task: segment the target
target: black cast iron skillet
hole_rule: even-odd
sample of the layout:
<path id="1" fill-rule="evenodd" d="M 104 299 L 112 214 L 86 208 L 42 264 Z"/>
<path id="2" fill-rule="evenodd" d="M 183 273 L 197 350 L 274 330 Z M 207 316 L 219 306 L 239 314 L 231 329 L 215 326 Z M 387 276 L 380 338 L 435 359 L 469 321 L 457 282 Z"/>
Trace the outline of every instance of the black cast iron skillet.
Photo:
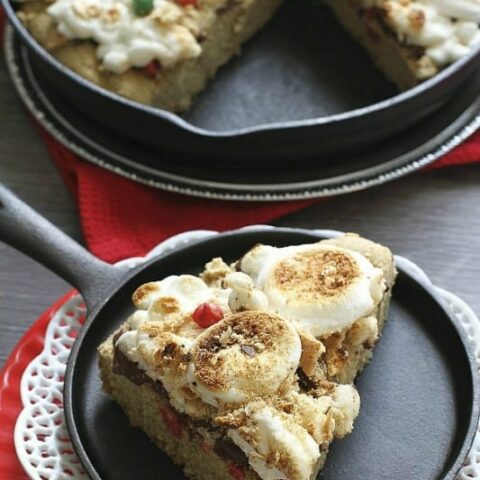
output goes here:
<path id="1" fill-rule="evenodd" d="M 60 97 L 110 128 L 113 134 L 118 133 L 164 151 L 183 152 L 183 159 L 261 161 L 299 160 L 353 150 L 399 132 L 431 114 L 451 98 L 457 90 L 479 65 L 480 47 L 432 79 L 400 95 L 373 66 L 366 54 L 337 23 L 329 11 L 311 1 L 288 0 L 265 30 L 245 47 L 242 56 L 223 68 L 218 76 L 183 117 L 133 102 L 98 87 L 66 68 L 40 46 L 20 22 L 9 0 L 1 0 L 10 21 L 24 44 L 28 46 L 37 75 L 54 86 Z"/>
<path id="2" fill-rule="evenodd" d="M 399 273 L 388 322 L 371 363 L 359 379 L 358 386 L 362 399 L 362 409 L 353 434 L 344 440 L 335 442 L 321 478 L 328 480 L 343 478 L 351 480 L 431 480 L 435 479 L 454 480 L 468 453 L 478 425 L 479 389 L 475 359 L 467 347 L 465 334 L 455 318 L 449 316 L 440 303 L 432 287 L 403 261 L 398 259 Z M 256 229 L 220 234 L 183 247 L 153 259 L 133 270 L 111 266 L 97 259 L 0 186 L 0 238 L 53 270 L 80 289 L 87 304 L 88 317 L 71 351 L 65 380 L 64 395 L 65 416 L 75 450 L 91 478 L 106 480 L 183 478 L 181 471 L 138 430 L 131 428 L 119 408 L 102 393 L 96 363 L 96 348 L 132 311 L 130 296 L 139 284 L 176 273 L 197 273 L 211 257 L 221 255 L 227 260 L 235 260 L 256 242 L 284 245 L 316 241 L 321 237 L 305 230 L 283 229 L 266 230 Z"/>

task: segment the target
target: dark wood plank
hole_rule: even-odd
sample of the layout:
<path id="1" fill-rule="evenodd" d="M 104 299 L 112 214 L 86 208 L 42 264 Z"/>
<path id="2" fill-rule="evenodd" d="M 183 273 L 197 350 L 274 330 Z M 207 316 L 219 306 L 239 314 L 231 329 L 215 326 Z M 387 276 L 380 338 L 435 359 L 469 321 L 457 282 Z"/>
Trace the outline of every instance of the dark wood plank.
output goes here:
<path id="1" fill-rule="evenodd" d="M 275 225 L 315 228 L 330 228 L 357 232 L 389 245 L 394 251 L 415 261 L 425 270 L 436 284 L 450 290 L 465 299 L 480 314 L 480 167 L 464 168 L 417 174 L 390 184 L 370 190 L 323 201 L 310 208 L 276 221 Z M 0 65 L 0 180 L 15 191 L 30 204 L 76 239 L 81 240 L 79 222 L 73 200 L 65 188 L 34 128 L 15 95 L 6 77 L 4 69 Z M 69 288 L 66 283 L 11 248 L 0 243 L 0 366 L 4 362 L 15 343 L 42 311 Z"/>
<path id="2" fill-rule="evenodd" d="M 0 152 L 0 180 L 36 209 L 69 234 L 79 240 L 81 239 L 80 229 L 73 200 L 65 188 L 42 143 L 31 121 L 19 101 L 8 79 L 2 63 L 0 67 Z M 0 366 L 2 365 L 13 347 L 26 330 L 45 309 L 69 288 L 67 284 L 45 269 L 16 251 L 0 243 Z"/>

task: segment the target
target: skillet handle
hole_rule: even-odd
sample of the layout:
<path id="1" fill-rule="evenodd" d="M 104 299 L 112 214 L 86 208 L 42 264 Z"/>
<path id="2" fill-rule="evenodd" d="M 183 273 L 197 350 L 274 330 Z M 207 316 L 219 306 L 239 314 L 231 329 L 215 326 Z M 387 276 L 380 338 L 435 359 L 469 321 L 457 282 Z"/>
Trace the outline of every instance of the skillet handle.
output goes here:
<path id="1" fill-rule="evenodd" d="M 34 259 L 70 283 L 80 291 L 90 311 L 106 294 L 109 289 L 119 282 L 126 274 L 126 268 L 121 269 L 101 261 L 18 198 L 4 186 L 0 183 L 0 240 L 6 243 Z"/>

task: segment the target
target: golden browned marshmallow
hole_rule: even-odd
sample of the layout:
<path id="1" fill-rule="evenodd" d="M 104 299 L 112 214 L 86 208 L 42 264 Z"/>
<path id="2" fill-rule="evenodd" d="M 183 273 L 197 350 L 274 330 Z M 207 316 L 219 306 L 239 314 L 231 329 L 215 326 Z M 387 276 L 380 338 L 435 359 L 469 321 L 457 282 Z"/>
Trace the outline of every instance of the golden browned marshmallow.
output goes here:
<path id="1" fill-rule="evenodd" d="M 241 404 L 254 397 L 259 397 L 275 394 L 285 382 L 290 381 L 299 364 L 301 353 L 301 344 L 299 336 L 293 324 L 279 316 L 257 311 L 248 311 L 229 316 L 209 328 L 196 338 L 191 350 L 191 360 L 189 370 L 189 379 L 191 387 L 204 401 L 212 405 L 227 404 Z"/>
<path id="2" fill-rule="evenodd" d="M 373 266 L 367 258 L 355 251 L 319 242 L 319 243 L 280 248 L 263 245 L 256 246 L 242 258 L 240 265 L 241 270 L 251 276 L 254 281 L 255 287 L 264 293 L 268 301 L 268 311 L 274 312 L 294 322 L 298 328 L 308 331 L 315 337 L 339 331 L 349 326 L 360 318 L 370 315 L 381 300 L 386 287 L 383 272 Z"/>

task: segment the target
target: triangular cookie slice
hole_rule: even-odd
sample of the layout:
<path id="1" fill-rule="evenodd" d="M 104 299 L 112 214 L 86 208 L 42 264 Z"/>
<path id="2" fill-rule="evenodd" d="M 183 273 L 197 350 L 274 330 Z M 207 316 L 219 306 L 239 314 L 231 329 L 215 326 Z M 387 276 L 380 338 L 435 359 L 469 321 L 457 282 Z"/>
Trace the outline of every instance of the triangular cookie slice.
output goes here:
<path id="1" fill-rule="evenodd" d="M 351 432 L 361 403 L 358 394 L 351 382 L 368 360 L 385 320 L 395 273 L 392 254 L 386 248 L 354 235 L 347 235 L 337 239 L 284 248 L 256 245 L 231 267 L 218 258 L 208 263 L 200 277 L 189 275 L 172 276 L 142 286 L 132 295 L 137 310 L 117 332 L 100 346 L 100 369 L 105 390 L 121 405 L 133 425 L 138 426 L 192 478 L 200 480 L 214 479 L 311 480 L 322 467 L 331 442 Z"/>
<path id="2" fill-rule="evenodd" d="M 387 77 L 402 90 L 410 88 L 425 80 L 434 76 L 448 65 L 468 54 L 480 41 L 480 3 L 476 0 L 325 0 L 343 25 L 366 49 L 374 61 Z"/>

